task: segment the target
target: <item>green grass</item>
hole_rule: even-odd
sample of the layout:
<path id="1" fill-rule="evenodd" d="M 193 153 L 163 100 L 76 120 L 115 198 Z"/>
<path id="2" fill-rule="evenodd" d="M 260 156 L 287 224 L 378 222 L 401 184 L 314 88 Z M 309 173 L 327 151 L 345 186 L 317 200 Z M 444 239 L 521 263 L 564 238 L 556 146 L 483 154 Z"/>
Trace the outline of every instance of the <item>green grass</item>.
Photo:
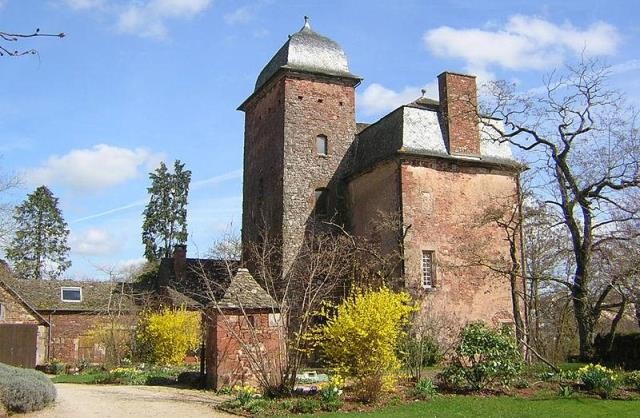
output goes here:
<path id="1" fill-rule="evenodd" d="M 564 371 L 573 370 L 578 370 L 583 367 L 587 365 L 587 363 L 561 363 L 557 366 L 562 370 Z"/>
<path id="2" fill-rule="evenodd" d="M 95 384 L 101 378 L 105 377 L 108 374 L 105 372 L 103 373 L 92 373 L 88 374 L 68 375 L 58 375 L 52 378 L 52 383 L 68 383 L 91 384 Z"/>
<path id="3" fill-rule="evenodd" d="M 422 402 L 416 402 L 405 405 L 390 407 L 375 412 L 365 413 L 348 413 L 324 414 L 320 416 L 327 418 L 334 417 L 355 416 L 400 418 L 423 417 L 603 417 L 607 416 L 616 417 L 639 417 L 640 401 L 630 401 L 602 400 L 590 398 L 549 399 L 533 400 L 503 397 L 447 396 L 438 396 L 430 401 Z"/>

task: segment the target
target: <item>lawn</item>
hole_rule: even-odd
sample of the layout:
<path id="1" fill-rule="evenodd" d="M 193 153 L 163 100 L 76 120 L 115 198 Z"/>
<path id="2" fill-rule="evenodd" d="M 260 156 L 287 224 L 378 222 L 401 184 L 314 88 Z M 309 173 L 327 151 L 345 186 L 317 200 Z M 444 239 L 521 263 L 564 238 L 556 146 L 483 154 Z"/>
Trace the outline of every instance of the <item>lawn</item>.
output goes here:
<path id="1" fill-rule="evenodd" d="M 447 396 L 439 396 L 430 401 L 424 402 L 415 402 L 410 404 L 386 408 L 375 412 L 365 413 L 341 413 L 320 415 L 327 418 L 333 417 L 356 416 L 401 418 L 420 417 L 560 417 L 638 417 L 640 413 L 640 401 L 601 400 L 590 398 L 547 399 L 539 400 L 523 399 L 504 397 Z"/>
<path id="2" fill-rule="evenodd" d="M 72 383 L 91 384 L 95 384 L 98 380 L 107 376 L 108 375 L 107 371 L 102 373 L 91 373 L 72 375 L 63 374 L 54 376 L 51 380 L 55 383 Z"/>

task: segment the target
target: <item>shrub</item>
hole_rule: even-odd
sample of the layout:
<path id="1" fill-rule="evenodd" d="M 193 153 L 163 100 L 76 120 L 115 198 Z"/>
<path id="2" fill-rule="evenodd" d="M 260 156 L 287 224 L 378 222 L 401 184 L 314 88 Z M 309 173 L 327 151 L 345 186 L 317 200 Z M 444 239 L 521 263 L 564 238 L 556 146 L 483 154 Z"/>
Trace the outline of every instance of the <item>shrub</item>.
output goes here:
<path id="1" fill-rule="evenodd" d="M 570 397 L 574 394 L 574 390 L 572 386 L 571 385 L 561 384 L 559 388 L 558 396 L 563 397 Z"/>
<path id="2" fill-rule="evenodd" d="M 509 385 L 512 379 L 518 376 L 522 370 L 522 359 L 515 340 L 507 327 L 500 330 L 492 329 L 480 322 L 467 325 L 461 330 L 460 337 L 454 353 L 448 365 L 440 375 L 446 383 L 452 386 L 461 388 L 468 387 L 474 390 L 479 390 L 494 384 L 499 383 L 505 386 Z"/>
<path id="3" fill-rule="evenodd" d="M 263 412 L 270 406 L 270 402 L 265 399 L 253 399 L 244 405 L 243 409 L 255 415 Z"/>
<path id="4" fill-rule="evenodd" d="M 0 402 L 9 410 L 15 412 L 27 412 L 41 409 L 56 399 L 56 391 L 55 387 L 48 377 L 39 371 L 14 367 L 2 364 L 0 364 Z"/>
<path id="5" fill-rule="evenodd" d="M 147 360 L 155 364 L 168 365 L 181 364 L 188 353 L 196 350 L 200 342 L 200 315 L 196 312 L 190 312 L 184 309 L 173 310 L 166 308 L 162 311 L 147 313 L 142 318 L 138 330 L 137 338 L 139 345 L 148 349 Z"/>
<path id="6" fill-rule="evenodd" d="M 342 376 L 355 378 L 357 392 L 362 395 L 361 400 L 368 401 L 377 398 L 377 393 L 384 389 L 390 389 L 395 382 L 395 375 L 401 367 L 397 354 L 398 344 L 405 334 L 404 329 L 408 322 L 410 314 L 415 310 L 410 303 L 410 296 L 406 293 L 396 293 L 384 287 L 376 291 L 365 291 L 356 288 L 336 309 L 334 315 L 328 315 L 324 310 L 321 314 L 328 319 L 325 324 L 313 330 L 312 338 L 334 370 Z"/>
<path id="7" fill-rule="evenodd" d="M 625 377 L 624 382 L 629 386 L 637 390 L 640 390 L 640 371 L 633 371 L 635 372 L 628 373 Z"/>
<path id="8" fill-rule="evenodd" d="M 296 413 L 310 414 L 315 412 L 319 410 L 321 406 L 320 402 L 316 399 L 310 398 L 297 398 L 293 403 L 291 408 L 291 412 Z"/>
<path id="9" fill-rule="evenodd" d="M 424 399 L 428 399 L 434 396 L 437 392 L 437 388 L 431 379 L 422 379 L 417 382 L 413 390 L 414 395 L 419 398 Z"/>
<path id="10" fill-rule="evenodd" d="M 320 392 L 321 406 L 323 410 L 331 412 L 336 411 L 341 408 L 343 404 L 342 397 L 344 384 L 344 380 L 338 375 L 334 375 L 327 384 L 323 386 Z"/>
<path id="11" fill-rule="evenodd" d="M 232 391 L 235 395 L 237 400 L 241 406 L 245 406 L 251 401 L 255 399 L 260 398 L 260 394 L 258 393 L 257 389 L 251 386 L 245 385 L 237 385 L 233 387 Z"/>
<path id="12" fill-rule="evenodd" d="M 198 386 L 202 384 L 202 377 L 200 372 L 190 371 L 186 371 L 181 373 L 177 376 L 177 383 L 183 385 L 194 387 Z"/>
<path id="13" fill-rule="evenodd" d="M 107 384 L 141 385 L 146 383 L 148 376 L 147 372 L 134 368 L 116 368 L 108 372 L 108 374 L 98 380 L 98 383 Z"/>
<path id="14" fill-rule="evenodd" d="M 580 380 L 582 381 L 584 388 L 588 391 L 599 395 L 604 398 L 608 398 L 618 386 L 619 382 L 614 371 L 598 364 L 594 365 L 590 364 L 579 369 Z"/>
<path id="15" fill-rule="evenodd" d="M 421 336 L 407 336 L 402 342 L 400 348 L 401 359 L 404 365 L 414 379 L 418 380 L 421 378 L 422 368 L 435 365 L 442 357 L 438 343 L 432 336 L 426 335 Z"/>
<path id="16" fill-rule="evenodd" d="M 620 367 L 626 370 L 631 370 L 640 369 L 640 333 L 632 333 L 628 334 L 616 334 L 613 339 L 611 346 L 609 346 L 609 339 L 605 336 L 596 336 L 594 343 L 596 351 L 596 357 L 600 363 L 615 367 Z"/>

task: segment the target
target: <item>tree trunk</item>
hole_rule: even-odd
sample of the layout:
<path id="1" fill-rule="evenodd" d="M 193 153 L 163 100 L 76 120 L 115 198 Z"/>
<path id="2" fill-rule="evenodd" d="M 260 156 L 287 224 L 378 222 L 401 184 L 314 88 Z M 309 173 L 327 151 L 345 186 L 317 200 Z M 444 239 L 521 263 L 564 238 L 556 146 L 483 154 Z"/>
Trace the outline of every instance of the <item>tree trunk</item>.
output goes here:
<path id="1" fill-rule="evenodd" d="M 587 292 L 580 285 L 573 285 L 571 291 L 573 300 L 574 312 L 577 324 L 577 328 L 579 340 L 579 351 L 580 360 L 586 362 L 591 361 L 594 355 L 594 347 L 593 343 L 595 322 L 587 298 Z"/>

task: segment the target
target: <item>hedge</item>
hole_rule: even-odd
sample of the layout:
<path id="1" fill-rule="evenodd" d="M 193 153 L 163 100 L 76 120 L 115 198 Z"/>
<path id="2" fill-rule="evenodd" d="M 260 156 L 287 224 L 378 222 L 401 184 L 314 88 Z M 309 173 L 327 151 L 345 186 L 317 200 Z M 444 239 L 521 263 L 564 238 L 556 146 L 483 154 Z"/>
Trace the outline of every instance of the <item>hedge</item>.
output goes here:
<path id="1" fill-rule="evenodd" d="M 629 334 L 614 335 L 613 343 L 610 351 L 607 350 L 607 336 L 596 336 L 595 340 L 596 356 L 596 360 L 603 364 L 614 367 L 620 367 L 629 370 L 635 370 L 640 369 L 640 333 L 633 333 Z"/>
<path id="2" fill-rule="evenodd" d="M 56 391 L 55 387 L 49 378 L 39 371 L 14 367 L 0 363 L 0 401 L 9 411 L 18 412 L 27 412 L 41 409 L 56 399 Z"/>

